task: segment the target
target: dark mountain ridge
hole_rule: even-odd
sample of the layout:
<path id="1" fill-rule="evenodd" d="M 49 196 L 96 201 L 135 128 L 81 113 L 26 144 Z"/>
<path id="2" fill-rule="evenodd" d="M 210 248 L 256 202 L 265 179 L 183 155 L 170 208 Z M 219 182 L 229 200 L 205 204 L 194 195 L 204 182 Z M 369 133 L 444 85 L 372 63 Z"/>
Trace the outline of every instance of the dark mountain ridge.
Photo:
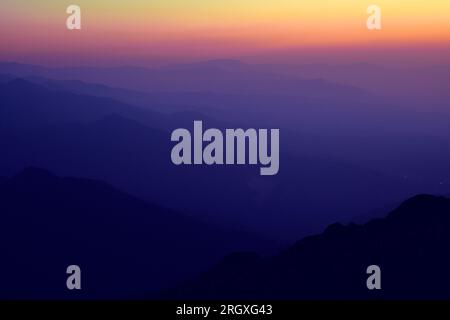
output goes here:
<path id="1" fill-rule="evenodd" d="M 71 92 L 70 83 L 55 81 L 50 85 L 33 83 L 27 80 L 15 80 L 0 86 L 1 97 L 0 114 L 0 175 L 10 175 L 27 166 L 43 167 L 65 176 L 88 177 L 103 180 L 140 198 L 169 207 L 177 211 L 186 210 L 200 219 L 250 228 L 290 242 L 303 235 L 320 230 L 331 221 L 348 219 L 362 212 L 368 212 L 387 203 L 394 203 L 418 193 L 436 194 L 447 189 L 448 163 L 448 142 L 436 143 L 436 139 L 426 139 L 413 135 L 397 139 L 395 133 L 382 136 L 379 130 L 374 138 L 369 140 L 359 129 L 351 129 L 350 139 L 325 135 L 320 139 L 303 128 L 302 122 L 315 127 L 320 123 L 329 129 L 341 122 L 325 110 L 316 107 L 318 123 L 307 117 L 295 117 L 293 108 L 288 116 L 300 131 L 290 132 L 283 127 L 281 156 L 282 164 L 279 174 L 269 180 L 259 177 L 256 166 L 174 166 L 170 160 L 170 132 L 176 128 L 192 128 L 192 119 L 203 119 L 205 126 L 223 129 L 239 127 L 236 123 L 224 123 L 224 118 L 219 117 L 220 122 L 192 112 L 164 115 L 108 98 L 103 98 L 77 93 L 78 87 Z M 226 100 L 221 94 L 213 100 L 238 107 L 234 117 L 242 118 L 246 104 L 259 113 L 263 109 L 259 103 L 265 101 L 268 107 L 284 105 L 284 100 L 257 99 L 249 97 L 237 105 L 238 101 Z M 251 127 L 276 128 L 278 114 L 287 114 L 281 110 L 270 115 L 270 121 L 264 125 L 252 117 Z M 340 125 L 349 129 L 352 123 L 358 127 L 367 128 L 367 123 L 350 118 Z M 84 90 L 96 92 L 96 86 L 81 84 Z M 198 99 L 209 100 L 208 96 L 200 94 Z M 386 130 L 386 116 L 380 124 Z M 178 195 L 178 201 L 173 201 L 173 193 Z M 417 149 L 422 151 L 421 157 L 417 157 Z M 396 118 L 389 121 L 398 125 Z M 349 160 L 344 157 L 350 154 Z"/>
<path id="2" fill-rule="evenodd" d="M 144 292 L 155 292 L 168 285 L 194 274 L 218 260 L 226 253 L 246 246 L 258 249 L 266 241 L 237 230 L 227 230 L 202 223 L 175 212 L 141 200 L 118 190 L 101 181 L 75 178 L 60 178 L 42 169 L 29 168 L 0 183 L 0 248 L 2 260 L 0 267 L 0 298 L 17 299 L 102 298 L 128 298 L 137 297 Z M 83 273 L 83 291 L 73 292 L 65 289 L 66 267 L 73 264 L 79 265 Z"/>
<path id="3" fill-rule="evenodd" d="M 196 63 L 164 66 L 157 68 L 132 67 L 113 67 L 109 68 L 81 67 L 52 68 L 32 65 L 4 62 L 0 62 L 0 72 L 13 74 L 21 77 L 38 76 L 60 80 L 71 80 L 75 79 L 90 82 L 94 82 L 126 89 L 157 92 L 192 92 L 190 91 L 257 93 L 263 92 L 268 93 L 287 93 L 295 95 L 303 95 L 309 97 L 322 97 L 324 90 L 329 95 L 335 97 L 351 96 L 354 98 L 363 99 L 368 97 L 364 91 L 352 86 L 346 86 L 320 79 L 304 79 L 297 75 L 286 75 L 263 70 L 242 62 L 231 60 L 213 60 Z"/>
<path id="4" fill-rule="evenodd" d="M 272 258 L 262 258 L 252 253 L 241 253 L 228 256 L 224 261 L 199 278 L 168 295 L 175 298 L 237 299 L 369 299 L 373 298 L 390 299 L 450 299 L 450 276 L 448 272 L 450 265 L 450 198 L 427 195 L 419 195 L 406 201 L 385 218 L 375 219 L 363 225 L 350 224 L 345 226 L 337 223 L 330 226 L 321 234 L 304 238 L 282 253 Z M 366 286 L 367 275 L 366 270 L 369 265 L 378 265 L 381 269 L 381 290 L 368 290 Z"/>

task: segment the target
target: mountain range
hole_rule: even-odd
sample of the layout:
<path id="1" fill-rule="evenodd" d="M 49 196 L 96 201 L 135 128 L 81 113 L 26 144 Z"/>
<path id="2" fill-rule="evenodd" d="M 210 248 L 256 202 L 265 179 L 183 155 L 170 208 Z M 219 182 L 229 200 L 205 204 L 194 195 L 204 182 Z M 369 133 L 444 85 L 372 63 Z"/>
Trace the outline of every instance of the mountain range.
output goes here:
<path id="1" fill-rule="evenodd" d="M 385 218 L 376 219 L 415 194 L 448 194 L 450 181 L 450 117 L 442 109 L 442 92 L 433 92 L 429 84 L 440 80 L 445 87 L 445 68 L 436 73 L 437 78 L 431 81 L 429 70 L 420 73 L 386 69 L 364 64 L 337 67 L 323 66 L 300 67 L 252 65 L 233 60 L 217 60 L 155 68 L 127 67 L 106 68 L 88 67 L 53 68 L 13 63 L 0 63 L 0 245 L 5 263 L 0 266 L 2 288 L 0 298 L 158 298 L 160 292 L 171 298 L 330 298 L 446 298 L 448 237 L 448 198 L 432 196 L 418 196 L 407 201 Z M 170 133 L 177 128 L 191 128 L 194 120 L 202 120 L 206 128 L 279 128 L 281 133 L 280 172 L 274 177 L 260 177 L 258 169 L 250 166 L 174 166 L 170 160 Z M 82 269 L 85 289 L 80 293 L 65 291 L 66 266 L 78 263 Z M 378 264 L 382 271 L 382 291 L 369 291 L 365 288 L 368 264 Z M 410 93 L 409 97 L 392 95 L 388 86 L 416 74 L 425 75 L 420 79 L 411 79 L 398 88 Z M 326 226 L 335 221 L 371 221 L 360 225 L 335 223 L 319 234 Z M 357 79 L 374 71 L 374 77 L 364 82 Z M 423 90 L 415 90 L 418 81 L 426 81 Z M 236 251 L 221 262 L 223 256 Z M 287 244 L 303 239 L 293 246 Z"/>
<path id="2" fill-rule="evenodd" d="M 1 118 L 0 125 L 0 147 L 4 155 L 0 159 L 0 175 L 11 175 L 28 166 L 47 168 L 60 175 L 92 178 L 106 181 L 117 187 L 141 198 L 194 216 L 199 219 L 227 225 L 236 225 L 285 240 L 293 241 L 297 235 L 319 230 L 332 216 L 347 219 L 385 204 L 399 201 L 425 188 L 430 192 L 438 192 L 441 185 L 434 186 L 426 181 L 400 177 L 328 157 L 312 155 L 300 149 L 297 142 L 289 140 L 289 132 L 283 131 L 281 155 L 282 162 L 279 174 L 270 180 L 259 177 L 256 169 L 248 166 L 230 167 L 176 167 L 170 161 L 170 131 L 180 127 L 191 128 L 195 113 L 176 113 L 169 115 L 130 105 L 116 100 L 54 89 L 22 79 L 17 79 L 0 85 L 0 96 L 4 102 L 0 109 Z M 226 122 L 200 117 L 208 127 L 226 128 Z M 306 213 L 314 215 L 316 219 L 310 220 Z M 327 202 L 319 201 L 324 195 L 328 198 Z M 294 213 L 299 206 L 302 213 Z M 343 201 L 351 196 L 352 201 Z M 178 201 L 173 201 L 175 193 Z"/>
<path id="3" fill-rule="evenodd" d="M 387 299 L 408 300 L 406 299 L 441 300 L 450 298 L 450 277 L 448 271 L 450 267 L 450 199 L 428 195 L 418 195 L 406 201 L 384 218 L 374 219 L 362 225 L 353 224 L 343 225 L 339 223 L 330 225 L 323 233 L 304 238 L 279 254 L 270 258 L 253 253 L 243 252 L 229 255 L 220 263 L 199 277 L 188 282 L 178 288 L 164 294 L 163 298 L 180 299 L 231 299 L 302 300 Z M 380 268 L 381 290 L 369 290 L 365 284 L 369 276 L 366 268 L 374 264 Z"/>
<path id="4" fill-rule="evenodd" d="M 114 188 L 102 181 L 56 176 L 46 170 L 30 167 L 11 177 L 0 181 L 0 244 L 2 261 L 0 265 L 1 299 L 76 299 L 139 298 L 144 293 L 156 292 L 169 285 L 193 275 L 217 261 L 225 254 L 244 247 L 265 251 L 274 244 L 262 238 L 237 229 L 228 229 L 206 224 L 176 212 L 142 200 Z M 66 269 L 69 265 L 79 265 L 82 271 L 83 289 L 80 293 L 70 291 L 65 287 Z"/>
<path id="5" fill-rule="evenodd" d="M 40 168 L 27 168 L 13 177 L 0 180 L 0 244 L 3 262 L 0 266 L 2 286 L 0 297 L 10 299 L 114 299 L 118 298 L 189 299 L 437 299 L 448 299 L 450 280 L 447 272 L 450 265 L 450 198 L 427 195 L 418 195 L 404 202 L 384 218 L 373 219 L 363 225 L 335 223 L 327 227 L 323 233 L 306 237 L 275 255 L 268 253 L 261 255 L 259 248 L 268 246 L 267 240 L 240 231 L 214 227 L 122 192 L 101 181 L 76 178 L 60 178 Z M 80 293 L 67 290 L 65 284 L 67 265 L 79 265 L 82 271 L 83 289 Z M 368 290 L 366 285 L 368 265 L 378 265 L 381 269 L 381 290 Z"/>

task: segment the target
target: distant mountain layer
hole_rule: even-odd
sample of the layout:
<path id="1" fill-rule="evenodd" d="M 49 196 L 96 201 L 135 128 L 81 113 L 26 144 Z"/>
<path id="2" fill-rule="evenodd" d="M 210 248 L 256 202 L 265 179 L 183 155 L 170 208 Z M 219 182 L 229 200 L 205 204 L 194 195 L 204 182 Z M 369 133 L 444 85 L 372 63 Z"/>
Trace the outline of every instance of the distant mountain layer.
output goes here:
<path id="1" fill-rule="evenodd" d="M 304 79 L 299 76 L 293 75 L 279 74 L 237 61 L 220 60 L 181 65 L 174 65 L 156 68 L 131 67 L 131 66 L 107 68 L 85 67 L 52 68 L 16 63 L 0 62 L 0 72 L 23 77 L 37 76 L 61 80 L 79 80 L 105 84 L 105 85 L 149 92 L 221 92 L 244 93 L 289 94 L 297 96 L 318 97 L 325 95 L 336 98 L 341 97 L 350 97 L 360 99 L 364 99 L 369 96 L 362 90 L 355 87 L 342 85 L 332 82 L 319 79 Z"/>
<path id="2" fill-rule="evenodd" d="M 113 113 L 127 116 L 134 119 L 139 119 L 141 122 L 155 126 L 160 126 L 167 122 L 166 117 L 158 113 L 143 109 L 121 102 L 109 98 L 78 94 L 66 89 L 55 88 L 48 86 L 31 82 L 27 80 L 17 78 L 0 84 L 0 100 L 2 103 L 0 110 L 0 129 L 29 129 L 49 125 L 65 123 L 86 122 L 93 121 Z"/>
<path id="3" fill-rule="evenodd" d="M 281 169 L 278 175 L 269 179 L 260 178 L 257 166 L 174 166 L 170 160 L 170 151 L 173 145 L 170 139 L 170 131 L 180 127 L 192 128 L 193 114 L 175 114 L 168 116 L 111 99 L 76 93 L 21 79 L 17 79 L 0 85 L 0 151 L 0 175 L 9 176 L 28 166 L 42 167 L 64 176 L 86 177 L 103 180 L 140 198 L 169 207 L 177 211 L 186 211 L 198 218 L 219 223 L 235 224 L 285 240 L 292 241 L 310 232 L 319 230 L 331 221 L 350 218 L 357 214 L 370 212 L 386 203 L 398 202 L 416 193 L 437 193 L 448 190 L 446 184 L 437 184 L 426 180 L 404 179 L 403 167 L 409 162 L 401 161 L 403 171 L 386 173 L 310 152 L 304 145 L 314 145 L 314 150 L 324 151 L 326 143 L 333 144 L 334 140 L 322 140 L 298 133 L 299 141 L 290 139 L 287 131 L 283 130 L 281 153 Z M 439 144 L 415 159 L 423 170 L 422 159 L 437 152 L 440 166 L 433 162 L 428 168 L 436 172 L 440 182 L 448 167 L 446 144 Z M 397 143 L 415 141 L 407 147 L 417 154 L 417 139 L 404 138 Z M 234 128 L 203 118 L 206 127 Z M 334 145 L 339 152 L 344 148 L 351 149 L 352 145 L 348 145 L 344 142 Z M 368 149 L 379 145 L 379 140 L 373 140 Z M 382 149 L 377 153 L 384 158 L 388 156 Z M 359 143 L 354 149 L 356 153 L 361 154 Z M 387 149 L 400 149 L 395 144 Z M 373 160 L 378 163 L 383 160 L 377 157 Z M 360 144 L 366 145 L 363 135 Z M 393 136 L 383 140 L 394 141 Z M 423 145 L 432 146 L 427 140 Z"/>
<path id="4" fill-rule="evenodd" d="M 395 299 L 450 299 L 450 198 L 421 195 L 410 199 L 389 214 L 386 218 L 373 220 L 363 225 L 352 224 L 345 226 L 338 224 L 331 225 L 322 234 L 305 238 L 294 245 L 284 252 L 272 258 L 264 259 L 255 254 L 245 253 L 230 255 L 221 263 L 202 276 L 171 293 L 169 297 L 185 298 L 272 299 L 365 299 L 372 298 Z M 367 275 L 366 268 L 370 265 L 378 265 L 381 269 L 381 290 L 368 290 L 366 286 Z"/>
<path id="5" fill-rule="evenodd" d="M 400 98 L 407 101 L 411 104 L 429 108 L 433 105 L 436 107 L 446 107 L 446 102 L 449 97 L 448 87 L 450 86 L 450 65 L 440 65 L 399 67 L 364 63 L 352 63 L 354 64 L 338 65 L 315 64 L 305 65 L 276 65 L 264 66 L 270 71 L 284 74 L 301 75 L 306 78 L 320 78 L 352 86 L 356 86 L 370 92 L 393 97 Z M 448 107 L 441 111 L 448 111 Z"/>
<path id="6" fill-rule="evenodd" d="M 265 242 L 261 238 L 253 237 L 239 231 L 216 228 L 155 205 L 145 202 L 111 187 L 106 183 L 89 179 L 60 178 L 46 171 L 35 168 L 28 168 L 15 176 L 0 183 L 0 299 L 87 298 L 139 298 L 143 293 L 155 292 L 215 263 L 225 254 L 243 247 L 258 249 Z M 74 264 L 80 266 L 82 271 L 82 291 L 78 293 L 66 290 L 66 267 Z"/>

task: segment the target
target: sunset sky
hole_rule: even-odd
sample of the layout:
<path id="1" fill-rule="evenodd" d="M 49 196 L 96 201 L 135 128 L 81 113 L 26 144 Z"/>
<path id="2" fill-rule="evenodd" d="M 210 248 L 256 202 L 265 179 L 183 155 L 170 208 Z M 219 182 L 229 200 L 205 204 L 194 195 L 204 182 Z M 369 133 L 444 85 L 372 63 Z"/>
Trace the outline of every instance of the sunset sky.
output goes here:
<path id="1" fill-rule="evenodd" d="M 409 47 L 417 49 L 417 56 L 445 61 L 450 45 L 450 0 L 308 0 L 133 0 L 129 1 L 109 0 L 77 0 L 65 1 L 43 0 L 2 0 L 0 4 L 0 59 L 39 60 L 56 61 L 62 57 L 77 57 L 77 61 L 91 61 L 107 56 L 109 61 L 133 61 L 142 62 L 148 59 L 233 57 L 267 55 L 285 50 L 299 50 L 306 55 L 313 56 L 318 52 L 334 52 L 343 56 L 342 49 L 358 52 L 394 50 L 401 56 L 403 52 L 410 52 Z M 65 28 L 66 8 L 71 4 L 80 5 L 82 12 L 82 31 L 70 31 Z M 370 31 L 366 29 L 367 7 L 372 4 L 381 6 L 383 31 Z"/>

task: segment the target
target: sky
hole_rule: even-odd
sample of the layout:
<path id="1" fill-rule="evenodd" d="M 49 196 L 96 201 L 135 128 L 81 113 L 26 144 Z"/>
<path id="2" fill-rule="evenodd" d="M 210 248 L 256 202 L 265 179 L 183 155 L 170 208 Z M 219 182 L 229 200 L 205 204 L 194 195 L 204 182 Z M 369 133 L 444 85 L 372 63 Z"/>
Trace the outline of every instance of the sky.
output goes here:
<path id="1" fill-rule="evenodd" d="M 325 62 L 384 59 L 388 56 L 397 61 L 450 63 L 450 1 L 446 0 L 229 0 L 69 0 L 1 0 L 0 5 L 0 59 L 48 63 L 75 64 L 92 62 L 140 64 L 153 61 L 237 57 L 263 61 L 267 59 L 298 59 L 308 62 L 321 59 Z M 82 16 L 82 30 L 68 31 L 65 25 L 67 17 L 66 8 L 72 4 L 80 5 Z M 367 7 L 372 4 L 380 6 L 382 13 L 382 31 L 369 31 L 366 27 Z M 409 60 L 404 57 L 405 53 L 409 55 Z"/>

